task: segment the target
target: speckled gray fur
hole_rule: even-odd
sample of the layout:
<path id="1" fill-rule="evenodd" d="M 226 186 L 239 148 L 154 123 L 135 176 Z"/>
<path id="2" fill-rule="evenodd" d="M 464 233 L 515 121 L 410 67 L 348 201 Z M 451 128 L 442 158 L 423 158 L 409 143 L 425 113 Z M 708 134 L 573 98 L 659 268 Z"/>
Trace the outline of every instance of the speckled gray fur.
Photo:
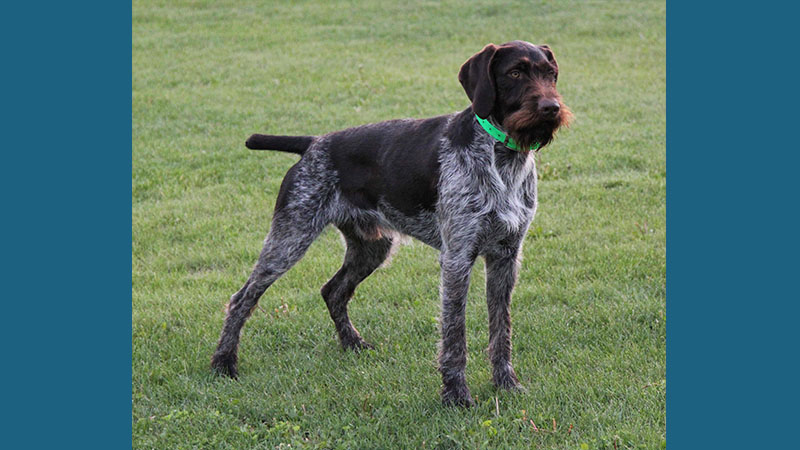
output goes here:
<path id="1" fill-rule="evenodd" d="M 296 166 L 295 182 L 285 207 L 276 211 L 261 254 L 247 282 L 230 300 L 224 325 L 212 365 L 216 370 L 237 377 L 237 350 L 241 328 L 266 289 L 297 262 L 326 225 L 332 224 L 341 230 L 348 246 L 342 267 L 321 290 L 342 345 L 355 350 L 371 347 L 353 326 L 347 314 L 347 304 L 359 283 L 383 263 L 400 234 L 410 235 L 440 250 L 441 279 L 440 294 L 442 303 L 439 365 L 443 380 L 442 399 L 446 404 L 469 405 L 473 402 L 465 381 L 467 354 L 465 332 L 465 309 L 471 269 L 477 256 L 485 256 L 490 337 L 489 348 L 494 383 L 501 388 L 516 388 L 519 384 L 511 364 L 511 327 L 509 310 L 511 294 L 518 275 L 522 242 L 536 209 L 536 177 L 533 154 L 510 151 L 498 144 L 475 123 L 472 142 L 465 146 L 455 146 L 444 136 L 439 147 L 440 175 L 435 213 L 426 211 L 410 217 L 380 202 L 377 210 L 363 210 L 351 205 L 337 189 L 338 176 L 328 155 L 327 136 L 317 138 Z"/>
<path id="2" fill-rule="evenodd" d="M 501 45 L 489 44 L 463 63 L 457 77 L 472 105 L 459 113 L 417 120 L 403 119 L 358 126 L 318 137 L 252 134 L 245 144 L 249 149 L 287 151 L 303 157 L 286 175 L 278 195 L 271 228 L 255 268 L 242 289 L 231 297 L 224 325 L 212 363 L 214 370 L 237 377 L 237 349 L 242 326 L 265 290 L 296 263 L 325 226 L 332 224 L 341 231 L 347 247 L 342 267 L 321 289 L 342 346 L 355 351 L 371 347 L 351 323 L 346 307 L 359 283 L 387 261 L 405 234 L 440 250 L 441 337 L 438 360 L 442 379 L 442 399 L 445 404 L 467 406 L 474 404 L 465 380 L 467 349 L 465 326 L 465 308 L 472 266 L 479 255 L 485 257 L 490 356 L 493 382 L 498 388 L 511 389 L 521 387 L 511 363 L 511 295 L 519 273 L 522 243 L 537 206 L 536 170 L 532 153 L 514 151 L 493 139 L 476 120 L 476 116 L 490 121 L 506 135 L 508 145 L 526 149 L 535 144 L 541 149 L 551 143 L 558 129 L 568 124 L 572 115 L 557 92 L 558 66 L 551 47 L 515 40 Z"/>

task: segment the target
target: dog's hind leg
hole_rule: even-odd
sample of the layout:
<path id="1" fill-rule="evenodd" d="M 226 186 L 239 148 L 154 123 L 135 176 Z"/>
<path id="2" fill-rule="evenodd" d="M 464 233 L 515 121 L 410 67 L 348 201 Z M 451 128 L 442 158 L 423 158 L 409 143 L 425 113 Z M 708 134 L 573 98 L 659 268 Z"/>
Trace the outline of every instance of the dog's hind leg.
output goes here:
<path id="1" fill-rule="evenodd" d="M 217 348 L 212 358 L 211 366 L 215 371 L 237 378 L 237 352 L 241 330 L 245 322 L 255 308 L 259 299 L 267 289 L 272 284 L 302 258 L 308 248 L 327 224 L 324 195 L 318 190 L 314 192 L 300 189 L 308 186 L 300 186 L 291 196 L 292 200 L 287 200 L 283 205 L 279 198 L 272 224 L 257 262 L 249 278 L 242 288 L 232 296 L 228 304 L 226 317 Z M 282 193 L 292 188 L 285 179 Z M 287 176 L 290 185 L 295 183 L 294 179 Z"/>
<path id="2" fill-rule="evenodd" d="M 375 240 L 368 240 L 360 236 L 351 228 L 347 226 L 339 226 L 345 237 L 347 248 L 343 264 L 339 270 L 321 289 L 321 293 L 329 310 L 330 315 L 335 325 L 342 347 L 358 351 L 365 348 L 373 348 L 371 344 L 365 342 L 350 321 L 347 310 L 347 306 L 358 284 L 367 277 L 385 261 L 390 252 L 392 244 L 392 238 L 380 237 Z"/>

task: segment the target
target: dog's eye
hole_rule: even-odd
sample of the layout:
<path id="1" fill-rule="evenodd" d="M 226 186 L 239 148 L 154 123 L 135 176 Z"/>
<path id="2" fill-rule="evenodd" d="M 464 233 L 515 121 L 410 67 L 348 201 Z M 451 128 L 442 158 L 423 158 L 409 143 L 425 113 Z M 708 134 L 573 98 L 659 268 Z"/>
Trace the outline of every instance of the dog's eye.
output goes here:
<path id="1" fill-rule="evenodd" d="M 516 78 L 514 79 L 520 78 L 521 74 L 522 73 L 518 70 L 512 70 L 509 74 L 512 78 Z"/>

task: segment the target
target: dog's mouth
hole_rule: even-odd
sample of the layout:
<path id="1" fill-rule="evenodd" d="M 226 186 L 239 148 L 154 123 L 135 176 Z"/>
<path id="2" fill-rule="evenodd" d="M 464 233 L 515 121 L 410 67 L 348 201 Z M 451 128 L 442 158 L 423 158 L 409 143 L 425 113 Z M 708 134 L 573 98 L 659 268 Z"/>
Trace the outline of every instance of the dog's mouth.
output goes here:
<path id="1" fill-rule="evenodd" d="M 536 100 L 524 102 L 521 108 L 505 117 L 502 124 L 512 138 L 519 144 L 520 148 L 527 148 L 538 143 L 540 149 L 552 141 L 559 128 L 569 124 L 572 114 L 568 107 L 559 101 L 560 109 L 556 114 L 543 114 L 538 111 Z"/>

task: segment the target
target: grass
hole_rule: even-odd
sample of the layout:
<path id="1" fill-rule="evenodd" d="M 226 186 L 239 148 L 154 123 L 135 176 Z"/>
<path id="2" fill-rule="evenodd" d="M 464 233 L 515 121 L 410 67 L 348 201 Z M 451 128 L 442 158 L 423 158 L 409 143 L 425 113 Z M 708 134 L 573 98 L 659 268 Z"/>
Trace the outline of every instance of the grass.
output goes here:
<path id="1" fill-rule="evenodd" d="M 665 444 L 665 126 L 665 2 L 432 2 L 335 2 L 133 1 L 133 444 L 135 448 L 479 448 L 662 448 Z M 319 289 L 340 265 L 344 247 L 336 231 L 327 230 L 298 265 L 268 291 L 242 333 L 240 381 L 211 377 L 207 366 L 222 324 L 224 304 L 245 280 L 267 231 L 280 180 L 297 156 L 244 150 L 243 142 L 250 133 L 318 134 L 359 124 L 401 117 L 426 117 L 463 109 L 468 102 L 456 78 L 459 65 L 489 42 L 500 43 L 517 38 L 552 45 L 560 65 L 559 90 L 576 115 L 575 124 L 540 154 L 540 208 L 526 241 L 523 269 L 513 300 L 515 366 L 527 393 L 498 392 L 493 388 L 487 354 L 487 318 L 482 261 L 475 267 L 467 309 L 469 362 L 466 377 L 479 406 L 469 410 L 443 408 L 439 402 L 440 377 L 436 369 L 438 266 L 436 252 L 416 241 L 402 248 L 391 264 L 362 283 L 351 305 L 351 317 L 366 339 L 377 345 L 377 351 L 357 355 L 341 351 Z"/>

